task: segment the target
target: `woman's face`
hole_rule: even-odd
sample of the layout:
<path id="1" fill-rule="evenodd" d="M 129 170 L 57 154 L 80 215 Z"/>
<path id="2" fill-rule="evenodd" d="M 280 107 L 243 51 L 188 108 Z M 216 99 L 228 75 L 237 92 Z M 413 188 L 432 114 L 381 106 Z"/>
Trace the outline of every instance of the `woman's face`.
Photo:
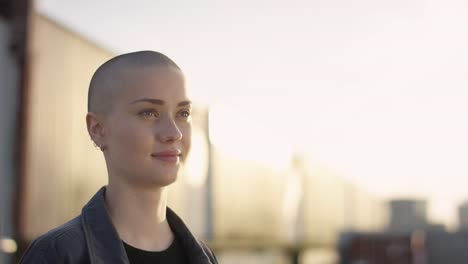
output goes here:
<path id="1" fill-rule="evenodd" d="M 103 123 L 105 147 L 104 151 L 110 177 L 110 181 L 114 180 L 123 181 L 129 184 L 145 186 L 165 186 L 175 181 L 182 162 L 184 161 L 189 151 L 191 142 L 191 104 L 186 92 L 184 78 L 182 72 L 172 67 L 158 66 L 152 66 L 126 70 L 122 73 L 122 80 L 119 85 L 118 94 L 114 97 L 111 110 Z"/>

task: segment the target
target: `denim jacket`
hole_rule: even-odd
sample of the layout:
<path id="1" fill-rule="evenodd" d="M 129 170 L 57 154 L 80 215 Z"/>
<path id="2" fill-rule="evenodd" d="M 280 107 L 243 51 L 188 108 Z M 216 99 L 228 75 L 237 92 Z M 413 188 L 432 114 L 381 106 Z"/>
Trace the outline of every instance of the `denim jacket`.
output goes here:
<path id="1" fill-rule="evenodd" d="M 105 187 L 102 187 L 86 205 L 84 206 L 80 215 L 61 226 L 54 229 L 34 240 L 28 248 L 21 259 L 19 264 L 28 264 L 33 263 L 38 264 L 53 263 L 76 264 L 130 264 L 122 243 L 106 209 L 104 199 Z M 180 240 L 191 264 L 216 264 L 218 263 L 214 254 L 203 242 L 195 238 L 180 218 L 168 207 L 166 215 L 169 224 L 176 237 Z"/>

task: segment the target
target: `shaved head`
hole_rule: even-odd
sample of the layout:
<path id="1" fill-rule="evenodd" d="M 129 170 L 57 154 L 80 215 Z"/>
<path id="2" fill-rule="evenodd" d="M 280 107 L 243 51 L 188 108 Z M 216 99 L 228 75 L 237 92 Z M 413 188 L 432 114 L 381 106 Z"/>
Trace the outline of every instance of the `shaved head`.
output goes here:
<path id="1" fill-rule="evenodd" d="M 109 60 L 100 66 L 93 75 L 89 86 L 88 97 L 88 112 L 92 112 L 102 114 L 106 114 L 111 110 L 114 97 L 119 94 L 122 87 L 121 83 L 125 82 L 125 71 L 155 66 L 170 67 L 180 71 L 179 66 L 167 56 L 161 53 L 153 51 L 138 51 L 117 56 Z"/>

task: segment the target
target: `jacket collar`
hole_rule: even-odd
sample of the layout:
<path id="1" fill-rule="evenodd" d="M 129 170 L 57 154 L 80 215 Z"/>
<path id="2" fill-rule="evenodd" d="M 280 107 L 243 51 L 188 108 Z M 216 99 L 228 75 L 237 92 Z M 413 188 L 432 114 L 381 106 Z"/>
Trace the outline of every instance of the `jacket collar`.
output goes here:
<path id="1" fill-rule="evenodd" d="M 105 205 L 104 196 L 106 190 L 104 185 L 83 208 L 81 217 L 91 264 L 102 264 L 106 263 L 129 264 L 129 261 L 120 238 L 112 222 Z M 203 247 L 200 243 L 191 233 L 187 227 L 179 217 L 169 208 L 167 208 L 166 215 L 169 224 L 176 237 L 180 239 L 191 264 L 212 264 Z"/>
<path id="2" fill-rule="evenodd" d="M 191 233 L 180 217 L 173 212 L 169 207 L 167 207 L 166 214 L 167 220 L 170 226 L 176 237 L 180 239 L 187 255 L 191 264 L 213 264 L 207 254 L 206 250 L 208 249 L 202 245 Z"/>

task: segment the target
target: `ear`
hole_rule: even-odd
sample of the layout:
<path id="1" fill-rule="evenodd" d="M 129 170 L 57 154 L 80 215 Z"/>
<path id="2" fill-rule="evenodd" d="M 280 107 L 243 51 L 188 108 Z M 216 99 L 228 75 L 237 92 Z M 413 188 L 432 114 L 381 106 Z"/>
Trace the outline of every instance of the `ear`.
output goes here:
<path id="1" fill-rule="evenodd" d="M 102 151 L 105 146 L 104 128 L 102 122 L 97 114 L 92 112 L 88 112 L 86 116 L 86 121 L 88 133 L 94 143 L 95 143 Z"/>

